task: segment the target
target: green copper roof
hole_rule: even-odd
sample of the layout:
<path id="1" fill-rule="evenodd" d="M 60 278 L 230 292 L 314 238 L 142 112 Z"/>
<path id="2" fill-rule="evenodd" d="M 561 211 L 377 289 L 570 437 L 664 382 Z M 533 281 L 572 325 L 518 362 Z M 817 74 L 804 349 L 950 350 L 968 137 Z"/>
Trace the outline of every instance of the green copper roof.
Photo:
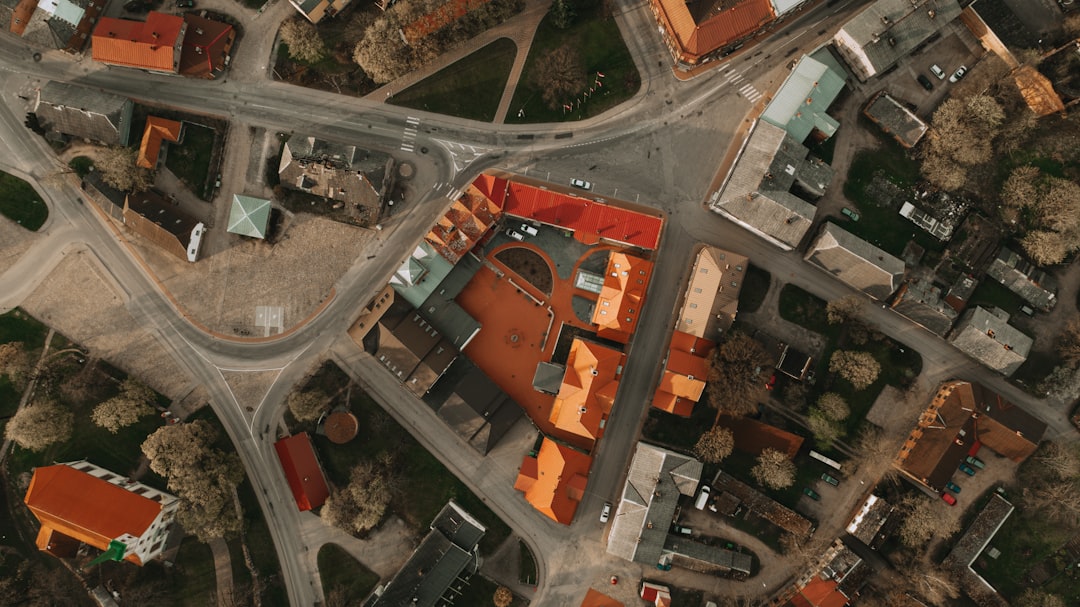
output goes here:
<path id="1" fill-rule="evenodd" d="M 269 200 L 234 194 L 229 219 L 227 231 L 231 233 L 262 239 L 266 238 L 270 215 L 271 205 Z"/>

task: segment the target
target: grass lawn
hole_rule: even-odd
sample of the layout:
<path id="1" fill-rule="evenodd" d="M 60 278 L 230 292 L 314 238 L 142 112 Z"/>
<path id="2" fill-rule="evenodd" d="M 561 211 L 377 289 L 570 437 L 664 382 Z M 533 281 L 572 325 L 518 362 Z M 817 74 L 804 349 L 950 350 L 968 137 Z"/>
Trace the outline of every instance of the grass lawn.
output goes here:
<path id="1" fill-rule="evenodd" d="M 35 319 L 20 309 L 15 309 L 0 316 L 0 343 L 17 342 L 22 342 L 29 351 L 38 350 L 43 346 L 48 327 Z"/>
<path id="2" fill-rule="evenodd" d="M 988 277 L 979 283 L 969 299 L 968 306 L 997 307 L 1012 315 L 1021 313 L 1020 308 L 1027 305 L 1023 298 L 1009 290 L 1003 285 Z"/>
<path id="3" fill-rule="evenodd" d="M 650 407 L 643 431 L 644 438 L 662 445 L 675 449 L 689 452 L 696 443 L 701 434 L 712 427 L 716 417 L 716 410 L 708 406 L 704 397 L 693 409 L 690 418 L 684 418 Z"/>
<path id="4" fill-rule="evenodd" d="M 767 294 L 772 276 L 766 271 L 751 264 L 748 268 L 739 295 L 739 311 L 753 313 L 759 309 Z"/>
<path id="5" fill-rule="evenodd" d="M 289 602 L 282 578 L 280 565 L 271 535 L 249 481 L 245 479 L 237 488 L 244 513 L 245 538 L 255 569 L 258 573 L 263 586 L 262 605 L 286 607 Z"/>
<path id="6" fill-rule="evenodd" d="M 838 225 L 894 255 L 900 255 L 909 240 L 914 239 L 927 250 L 940 251 L 944 249 L 944 244 L 916 226 L 898 213 L 899 207 L 883 203 L 873 187 L 874 178 L 880 175 L 902 189 L 911 188 L 920 178 L 918 163 L 908 157 L 900 146 L 890 141 L 883 141 L 879 148 L 860 150 L 853 159 L 844 186 L 844 196 L 853 203 L 861 217 L 859 222 L 854 222 L 844 217 L 836 221 Z"/>
<path id="7" fill-rule="evenodd" d="M 519 541 L 520 554 L 519 565 L 519 581 L 524 584 L 535 585 L 538 579 L 537 567 L 535 559 L 531 551 L 523 541 Z"/>
<path id="8" fill-rule="evenodd" d="M 506 123 L 537 123 L 575 121 L 595 116 L 619 104 L 633 96 L 640 86 L 640 77 L 615 21 L 601 15 L 601 0 L 582 0 L 574 5 L 578 15 L 571 26 L 563 30 L 554 26 L 550 14 L 539 25 L 511 104 L 511 108 Z M 545 54 L 565 44 L 577 49 L 586 73 L 585 90 L 593 86 L 593 79 L 598 72 L 603 73 L 602 86 L 573 111 L 564 114 L 561 107 L 549 108 L 541 97 L 543 88 L 532 83 L 538 66 Z M 519 117 L 518 110 L 524 110 L 524 114 Z"/>
<path id="9" fill-rule="evenodd" d="M 216 590 L 216 582 L 215 569 L 212 552 L 208 545 L 201 543 L 192 538 L 187 538 L 181 545 L 175 561 L 175 569 L 178 579 L 173 596 L 176 600 L 175 604 L 187 607 L 197 607 L 210 604 L 212 595 Z"/>
<path id="10" fill-rule="evenodd" d="M 778 302 L 779 313 L 782 318 L 827 336 L 833 336 L 839 332 L 838 326 L 828 324 L 826 310 L 827 302 L 792 284 L 785 284 L 781 289 Z"/>
<path id="11" fill-rule="evenodd" d="M 32 231 L 38 230 L 48 217 L 48 208 L 32 186 L 24 180 L 4 172 L 0 171 L 0 214 Z"/>
<path id="12" fill-rule="evenodd" d="M 324 544 L 318 554 L 318 566 L 325 594 L 340 586 L 344 591 L 344 599 L 347 604 L 359 604 L 375 587 L 379 581 L 379 577 L 360 563 L 347 552 L 335 544 Z"/>
<path id="13" fill-rule="evenodd" d="M 847 217 L 831 218 L 832 222 L 858 237 L 871 243 L 892 255 L 900 257 L 909 241 L 913 240 L 929 253 L 939 253 L 945 249 L 947 243 L 939 240 L 917 226 L 894 210 L 875 205 L 859 204 L 856 208 L 861 220 L 856 223 Z"/>
<path id="14" fill-rule="evenodd" d="M 205 200 L 209 200 L 210 189 L 210 165 L 214 148 L 216 133 L 213 129 L 189 123 L 184 124 L 183 140 L 180 144 L 169 143 L 165 165 L 198 196 Z"/>
<path id="15" fill-rule="evenodd" d="M 991 559 L 983 555 L 976 559 L 974 566 L 975 570 L 993 583 L 994 587 L 1003 595 L 1013 600 L 1017 599 L 1030 584 L 1025 579 L 1029 571 L 1054 554 L 1069 540 L 1071 532 L 1063 527 L 1033 513 L 1018 511 L 1007 520 L 988 545 L 1002 552 L 997 559 Z M 1042 586 L 1044 591 L 1061 596 L 1067 606 L 1080 604 L 1080 585 L 1075 578 L 1063 573 L 1055 577 Z M 1066 559 L 1062 557 L 1058 561 L 1063 566 Z"/>
<path id="16" fill-rule="evenodd" d="M 390 96 L 389 104 L 486 122 L 494 120 L 517 51 L 515 42 L 507 38 L 500 38 L 401 92 Z"/>

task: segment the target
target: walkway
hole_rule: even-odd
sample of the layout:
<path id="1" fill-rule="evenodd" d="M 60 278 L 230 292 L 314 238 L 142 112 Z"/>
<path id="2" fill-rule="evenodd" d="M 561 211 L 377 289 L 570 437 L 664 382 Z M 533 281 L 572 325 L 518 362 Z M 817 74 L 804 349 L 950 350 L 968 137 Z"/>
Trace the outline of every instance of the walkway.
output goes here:
<path id="1" fill-rule="evenodd" d="M 217 604 L 221 607 L 225 607 L 230 604 L 233 591 L 233 584 L 232 565 L 227 542 L 222 538 L 213 538 L 208 544 L 212 552 L 214 561 L 215 571 Z M 194 541 L 192 538 L 187 541 Z"/>

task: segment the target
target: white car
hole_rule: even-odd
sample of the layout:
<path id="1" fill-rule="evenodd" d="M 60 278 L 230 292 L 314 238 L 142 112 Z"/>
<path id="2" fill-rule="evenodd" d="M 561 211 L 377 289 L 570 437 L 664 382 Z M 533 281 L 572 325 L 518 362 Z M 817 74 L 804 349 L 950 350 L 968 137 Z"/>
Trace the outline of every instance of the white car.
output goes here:
<path id="1" fill-rule="evenodd" d="M 611 503 L 607 502 L 603 506 L 600 518 L 600 522 L 605 523 L 609 520 L 611 509 Z"/>
<path id="2" fill-rule="evenodd" d="M 526 223 L 522 223 L 519 229 L 526 234 L 530 236 L 538 236 L 538 229 Z"/>
<path id="3" fill-rule="evenodd" d="M 523 241 L 524 238 L 522 234 L 512 228 L 510 228 L 505 231 L 506 235 L 515 240 L 519 241 Z"/>
<path id="4" fill-rule="evenodd" d="M 592 186 L 590 182 L 575 178 L 570 180 L 570 184 L 571 186 L 585 190 L 591 190 Z"/>
<path id="5" fill-rule="evenodd" d="M 967 71 L 967 67 L 962 65 L 957 69 L 949 79 L 950 82 L 955 83 L 964 77 Z"/>
<path id="6" fill-rule="evenodd" d="M 935 64 L 930 67 L 930 71 L 940 80 L 942 80 L 946 77 L 946 73 L 936 64 Z"/>

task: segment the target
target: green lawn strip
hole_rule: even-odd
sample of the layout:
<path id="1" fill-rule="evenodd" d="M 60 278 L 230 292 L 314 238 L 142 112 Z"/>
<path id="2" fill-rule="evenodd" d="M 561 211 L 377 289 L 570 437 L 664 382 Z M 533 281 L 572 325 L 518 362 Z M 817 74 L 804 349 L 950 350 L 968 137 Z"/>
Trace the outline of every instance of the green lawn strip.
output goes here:
<path id="1" fill-rule="evenodd" d="M 43 224 L 48 216 L 48 209 L 44 202 L 33 187 L 25 181 L 10 174 L 0 171 L 0 214 L 32 231 L 37 231 Z"/>
<path id="2" fill-rule="evenodd" d="M 216 573 L 212 552 L 209 546 L 189 537 L 182 542 L 175 560 L 175 569 L 178 575 L 178 583 L 172 596 L 177 600 L 177 604 L 187 607 L 200 607 L 210 604 L 210 599 L 216 588 Z"/>
<path id="3" fill-rule="evenodd" d="M 340 587 L 344 590 L 344 599 L 347 605 L 359 604 L 375 587 L 379 582 L 379 576 L 365 567 L 337 544 L 323 544 L 318 554 L 318 566 L 324 593 L 328 592 L 335 588 Z"/>
<path id="4" fill-rule="evenodd" d="M 238 537 L 236 538 L 228 538 L 227 542 L 230 558 L 234 588 L 238 589 L 250 585 L 251 581 L 251 575 L 246 563 L 243 552 L 243 544 Z"/>
<path id="5" fill-rule="evenodd" d="M 524 542 L 519 540 L 520 557 L 519 562 L 519 581 L 524 584 L 535 585 L 538 579 L 537 566 L 534 556 L 529 548 Z"/>
<path id="6" fill-rule="evenodd" d="M 181 143 L 170 143 L 166 153 L 166 167 L 176 175 L 194 193 L 201 198 L 206 199 L 207 195 L 210 166 L 216 134 L 213 129 L 187 122 L 184 126 L 183 139 Z"/>
<path id="7" fill-rule="evenodd" d="M 500 38 L 399 93 L 393 94 L 387 102 L 398 106 L 491 123 L 494 119 L 516 55 L 516 44 L 508 38 Z"/>
<path id="8" fill-rule="evenodd" d="M 537 123 L 574 121 L 597 115 L 633 96 L 640 86 L 640 77 L 615 21 L 601 16 L 601 2 L 597 0 L 583 0 L 575 6 L 577 17 L 569 28 L 562 30 L 555 27 L 550 14 L 539 25 L 508 113 L 506 123 Z M 586 72 L 585 90 L 591 87 L 597 72 L 604 73 L 603 86 L 599 88 L 575 110 L 564 114 L 561 107 L 549 108 L 541 98 L 542 90 L 532 82 L 537 65 L 547 53 L 566 43 L 578 50 Z M 524 110 L 524 115 L 519 117 L 518 110 Z"/>
<path id="9" fill-rule="evenodd" d="M 740 291 L 738 308 L 740 312 L 753 313 L 759 309 L 767 294 L 772 276 L 766 271 L 751 264 L 748 268 Z"/>
<path id="10" fill-rule="evenodd" d="M 282 578 L 280 565 L 270 532 L 251 485 L 246 478 L 237 488 L 244 514 L 245 541 L 255 568 L 260 578 L 260 583 L 263 590 L 263 605 L 286 607 L 289 603 Z"/>
<path id="11" fill-rule="evenodd" d="M 314 441 L 329 480 L 338 487 L 347 486 L 350 469 L 361 460 L 377 460 L 379 455 L 386 452 L 394 454 L 395 473 L 399 487 L 388 509 L 399 515 L 418 530 L 425 532 L 438 511 L 452 498 L 485 525 L 487 531 L 479 546 L 483 554 L 491 554 L 510 533 L 509 527 L 483 504 L 476 496 L 366 394 L 354 387 L 351 402 L 351 411 L 358 419 L 362 434 L 347 445 L 335 445 L 322 436 L 314 436 Z"/>

